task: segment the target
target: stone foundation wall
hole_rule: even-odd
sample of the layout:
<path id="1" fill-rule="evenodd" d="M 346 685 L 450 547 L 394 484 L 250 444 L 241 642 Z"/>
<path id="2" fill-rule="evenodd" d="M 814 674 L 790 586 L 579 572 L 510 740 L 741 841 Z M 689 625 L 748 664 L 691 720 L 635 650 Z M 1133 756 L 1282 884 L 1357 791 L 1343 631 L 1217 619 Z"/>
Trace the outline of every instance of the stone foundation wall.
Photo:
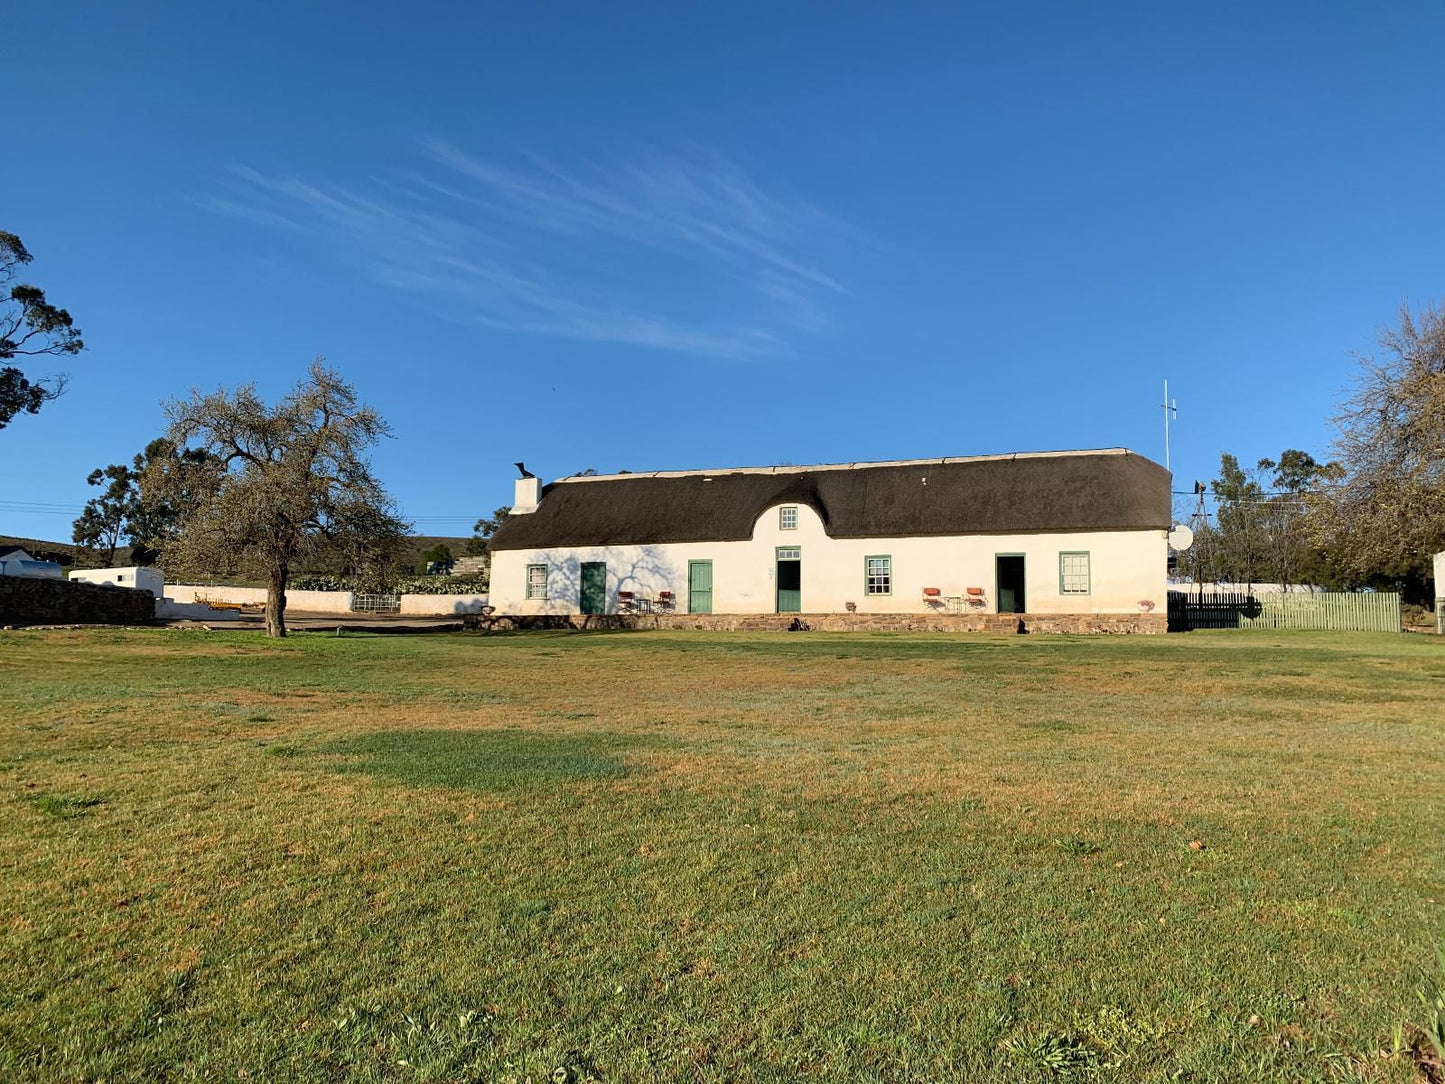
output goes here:
<path id="1" fill-rule="evenodd" d="M 62 580 L 35 579 L 0 576 L 0 625 L 73 624 L 113 624 L 130 625 L 151 624 L 155 618 L 155 599 L 151 591 Z"/>
<path id="2" fill-rule="evenodd" d="M 755 615 L 689 614 L 628 615 L 468 616 L 465 627 L 485 631 L 592 629 L 676 629 L 722 631 L 788 631 L 797 620 L 811 631 L 850 631 L 1046 633 L 1092 634 L 1164 634 L 1167 630 L 1167 614 L 1079 614 L 1075 615 L 957 614 L 844 614 Z"/>

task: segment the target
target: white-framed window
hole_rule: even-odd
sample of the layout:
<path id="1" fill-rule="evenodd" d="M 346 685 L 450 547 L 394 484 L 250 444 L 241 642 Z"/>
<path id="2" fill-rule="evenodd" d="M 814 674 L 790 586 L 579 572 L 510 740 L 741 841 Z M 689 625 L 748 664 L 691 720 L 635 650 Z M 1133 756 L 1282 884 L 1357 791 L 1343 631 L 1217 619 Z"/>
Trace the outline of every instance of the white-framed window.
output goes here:
<path id="1" fill-rule="evenodd" d="M 797 506 L 782 506 L 780 509 L 780 529 L 787 530 L 797 529 L 798 523 L 798 510 Z"/>
<path id="2" fill-rule="evenodd" d="M 1059 557 L 1060 577 L 1060 593 L 1067 595 L 1088 595 L 1091 589 L 1090 560 L 1090 552 L 1062 552 Z"/>
<path id="3" fill-rule="evenodd" d="M 865 558 L 865 595 L 891 595 L 891 556 L 869 556 Z"/>
<path id="4" fill-rule="evenodd" d="M 526 595 L 527 599 L 547 599 L 548 568 L 547 564 L 529 564 L 527 568 Z"/>

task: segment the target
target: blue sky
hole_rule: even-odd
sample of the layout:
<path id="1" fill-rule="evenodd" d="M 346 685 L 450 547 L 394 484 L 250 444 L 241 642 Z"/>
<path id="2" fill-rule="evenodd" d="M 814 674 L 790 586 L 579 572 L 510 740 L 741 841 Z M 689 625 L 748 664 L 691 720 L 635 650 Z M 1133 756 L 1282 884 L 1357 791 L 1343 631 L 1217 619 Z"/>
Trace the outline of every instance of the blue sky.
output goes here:
<path id="1" fill-rule="evenodd" d="M 30 276 L 75 315 L 88 340 L 66 397 L 0 431 L 0 532 L 66 539 L 92 467 L 127 459 L 161 428 L 161 398 L 250 380 L 280 395 L 320 353 L 350 377 L 396 430 L 374 456 L 379 472 L 421 532 L 465 534 L 476 515 L 510 500 L 514 459 L 547 478 L 574 472 L 813 462 L 1124 445 L 1163 461 L 1161 380 L 1180 401 L 1173 453 L 1178 488 L 1210 475 L 1223 448 L 1251 460 L 1289 446 L 1325 451 L 1329 416 L 1361 352 L 1401 305 L 1442 295 L 1445 6 L 1430 4 L 607 5 L 32 4 L 7 11 L 6 81 L 13 125 L 0 185 L 0 227 L 18 233 L 36 256 Z"/>

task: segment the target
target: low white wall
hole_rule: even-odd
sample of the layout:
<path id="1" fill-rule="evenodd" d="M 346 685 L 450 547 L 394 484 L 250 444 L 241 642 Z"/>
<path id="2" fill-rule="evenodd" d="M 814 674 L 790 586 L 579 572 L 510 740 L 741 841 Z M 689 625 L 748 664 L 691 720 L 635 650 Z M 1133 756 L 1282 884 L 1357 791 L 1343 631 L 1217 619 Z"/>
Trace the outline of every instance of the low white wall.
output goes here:
<path id="1" fill-rule="evenodd" d="M 224 586 L 168 584 L 165 589 L 165 597 L 180 603 L 194 603 L 198 597 L 222 602 L 243 603 L 264 603 L 267 594 L 266 589 Z"/>
<path id="2" fill-rule="evenodd" d="M 267 589 L 225 586 L 181 585 L 166 586 L 166 597 L 180 603 L 195 602 L 198 598 L 218 602 L 245 604 L 261 604 L 266 601 Z M 287 590 L 287 611 L 345 614 L 352 611 L 354 593 L 342 591 Z"/>
<path id="3" fill-rule="evenodd" d="M 198 603 L 180 603 L 170 599 L 158 598 L 156 602 L 156 615 L 158 619 L 169 620 L 182 619 L 212 621 L 230 621 L 239 620 L 239 613 L 231 610 L 216 610 L 204 604 Z"/>
<path id="4" fill-rule="evenodd" d="M 1314 594 L 1327 593 L 1324 588 L 1312 585 L 1264 583 L 1240 583 L 1207 581 L 1201 584 L 1181 581 L 1169 584 L 1169 591 L 1189 593 L 1229 593 L 1252 594 L 1258 596 L 1270 594 Z"/>
<path id="5" fill-rule="evenodd" d="M 426 616 L 443 616 L 479 613 L 487 603 L 487 596 L 472 594 L 449 594 L 445 595 L 423 594 L 405 594 L 400 596 L 400 613 L 405 615 Z"/>
<path id="6" fill-rule="evenodd" d="M 405 594 L 400 596 L 400 614 L 416 616 L 447 616 L 480 612 L 489 599 L 484 594 Z M 194 585 L 168 585 L 165 590 L 166 598 L 177 603 L 194 603 L 198 599 L 237 604 L 260 604 L 265 602 L 267 593 L 264 588 Z M 294 611 L 333 614 L 351 614 L 355 598 L 352 592 L 332 591 L 287 590 L 287 610 Z"/>

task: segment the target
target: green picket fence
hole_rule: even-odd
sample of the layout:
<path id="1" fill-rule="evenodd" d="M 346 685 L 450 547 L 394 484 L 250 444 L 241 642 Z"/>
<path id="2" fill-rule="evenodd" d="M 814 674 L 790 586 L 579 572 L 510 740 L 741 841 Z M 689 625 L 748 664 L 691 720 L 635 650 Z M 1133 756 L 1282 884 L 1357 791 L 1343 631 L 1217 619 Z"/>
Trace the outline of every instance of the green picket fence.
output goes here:
<path id="1" fill-rule="evenodd" d="M 1396 593 L 1330 593 L 1309 594 L 1263 594 L 1255 596 L 1259 603 L 1258 616 L 1241 615 L 1239 627 L 1307 630 L 1400 632 L 1401 628 L 1400 596 Z"/>
<path id="2" fill-rule="evenodd" d="M 1207 591 L 1198 596 L 1187 589 L 1168 593 L 1168 626 L 1171 631 L 1188 631 L 1194 629 L 1259 628 L 1337 631 L 1401 631 L 1400 596 L 1395 593 L 1345 593 L 1283 594 Z"/>

